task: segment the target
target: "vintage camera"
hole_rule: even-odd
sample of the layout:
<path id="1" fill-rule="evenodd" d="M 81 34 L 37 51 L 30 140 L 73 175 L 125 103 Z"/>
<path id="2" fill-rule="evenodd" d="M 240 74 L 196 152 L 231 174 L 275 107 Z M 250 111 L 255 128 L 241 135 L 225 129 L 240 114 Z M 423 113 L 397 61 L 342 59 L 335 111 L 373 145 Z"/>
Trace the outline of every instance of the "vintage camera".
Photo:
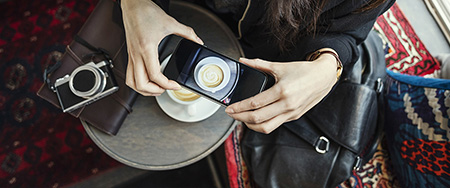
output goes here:
<path id="1" fill-rule="evenodd" d="M 88 63 L 76 68 L 69 76 L 69 74 L 56 80 L 54 86 L 63 112 L 69 112 L 89 104 L 97 100 L 107 96 L 113 93 L 119 89 L 112 71 L 112 64 L 108 61 L 102 61 L 97 63 L 91 62 Z"/>

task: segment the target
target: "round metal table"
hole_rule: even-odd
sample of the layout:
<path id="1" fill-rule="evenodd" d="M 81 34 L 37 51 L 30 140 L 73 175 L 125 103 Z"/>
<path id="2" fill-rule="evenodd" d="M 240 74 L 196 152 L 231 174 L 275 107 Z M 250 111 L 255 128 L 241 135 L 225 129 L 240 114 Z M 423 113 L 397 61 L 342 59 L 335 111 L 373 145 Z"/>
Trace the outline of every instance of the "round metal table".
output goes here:
<path id="1" fill-rule="evenodd" d="M 119 132 L 116 136 L 107 135 L 93 127 L 82 121 L 82 123 L 89 137 L 108 155 L 124 164 L 137 168 L 149 170 L 165 170 L 178 168 L 189 165 L 202 159 L 208 155 L 221 145 L 235 127 L 237 122 L 228 116 L 224 111 L 224 107 L 220 107 L 218 111 L 210 117 L 202 121 L 193 123 L 186 123 L 174 120 L 164 113 L 158 105 L 154 97 L 148 97 L 138 96 L 133 108 L 133 112 L 127 116 Z M 170 10 L 172 16 L 182 23 L 192 27 L 209 48 L 224 54 L 229 57 L 236 59 L 244 55 L 237 40 L 231 31 L 221 20 L 211 13 L 199 6 L 184 2 L 178 1 L 171 1 Z M 180 38 L 178 37 L 170 37 L 167 42 L 160 55 L 160 60 L 162 60 L 172 52 Z"/>

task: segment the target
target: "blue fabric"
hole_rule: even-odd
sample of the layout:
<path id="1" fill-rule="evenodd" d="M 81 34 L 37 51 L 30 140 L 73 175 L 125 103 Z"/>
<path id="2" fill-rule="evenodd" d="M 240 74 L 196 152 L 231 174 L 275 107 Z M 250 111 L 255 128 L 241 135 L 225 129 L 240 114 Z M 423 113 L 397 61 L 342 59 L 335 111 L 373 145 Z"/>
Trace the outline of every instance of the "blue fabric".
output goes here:
<path id="1" fill-rule="evenodd" d="M 388 75 L 395 80 L 412 86 L 420 87 L 424 87 L 442 89 L 449 90 L 450 88 L 450 80 L 446 79 L 428 78 L 417 76 L 403 74 L 391 71 L 392 70 L 387 70 Z"/>
<path id="2" fill-rule="evenodd" d="M 385 130 L 389 154 L 393 164 L 394 170 L 402 187 L 450 187 L 450 123 L 449 119 L 450 107 L 450 80 L 429 78 L 407 75 L 388 71 L 385 111 L 386 122 L 385 125 Z"/>

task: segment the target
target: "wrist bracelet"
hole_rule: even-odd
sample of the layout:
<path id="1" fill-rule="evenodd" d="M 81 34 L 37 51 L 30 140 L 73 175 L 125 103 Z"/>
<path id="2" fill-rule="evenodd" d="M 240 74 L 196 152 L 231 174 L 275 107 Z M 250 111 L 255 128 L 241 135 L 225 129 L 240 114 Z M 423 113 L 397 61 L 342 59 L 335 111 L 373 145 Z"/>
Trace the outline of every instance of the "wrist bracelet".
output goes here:
<path id="1" fill-rule="evenodd" d="M 329 50 L 317 50 L 309 56 L 310 57 L 306 59 L 309 61 L 312 61 L 317 59 L 318 58 L 323 54 L 330 54 L 334 56 L 336 60 L 337 64 L 337 81 L 339 80 L 343 70 L 343 65 L 337 53 L 333 51 Z"/>

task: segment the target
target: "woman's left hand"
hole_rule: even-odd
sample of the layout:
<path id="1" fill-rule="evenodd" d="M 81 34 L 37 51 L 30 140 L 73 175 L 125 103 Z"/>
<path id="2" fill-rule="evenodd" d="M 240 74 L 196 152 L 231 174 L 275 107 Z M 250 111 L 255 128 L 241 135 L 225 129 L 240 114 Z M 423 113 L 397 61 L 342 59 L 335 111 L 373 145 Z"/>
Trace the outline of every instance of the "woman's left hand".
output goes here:
<path id="1" fill-rule="evenodd" d="M 337 65 L 335 57 L 329 54 L 324 54 L 314 61 L 301 61 L 281 63 L 270 62 L 258 59 L 249 59 L 241 58 L 240 62 L 252 67 L 258 69 L 274 76 L 276 82 L 273 87 L 255 96 L 233 104 L 225 108 L 228 115 L 237 120 L 244 122 L 250 129 L 267 134 L 271 132 L 284 123 L 290 121 L 299 119 L 304 114 L 323 99 L 331 90 L 336 80 L 336 73 Z"/>

